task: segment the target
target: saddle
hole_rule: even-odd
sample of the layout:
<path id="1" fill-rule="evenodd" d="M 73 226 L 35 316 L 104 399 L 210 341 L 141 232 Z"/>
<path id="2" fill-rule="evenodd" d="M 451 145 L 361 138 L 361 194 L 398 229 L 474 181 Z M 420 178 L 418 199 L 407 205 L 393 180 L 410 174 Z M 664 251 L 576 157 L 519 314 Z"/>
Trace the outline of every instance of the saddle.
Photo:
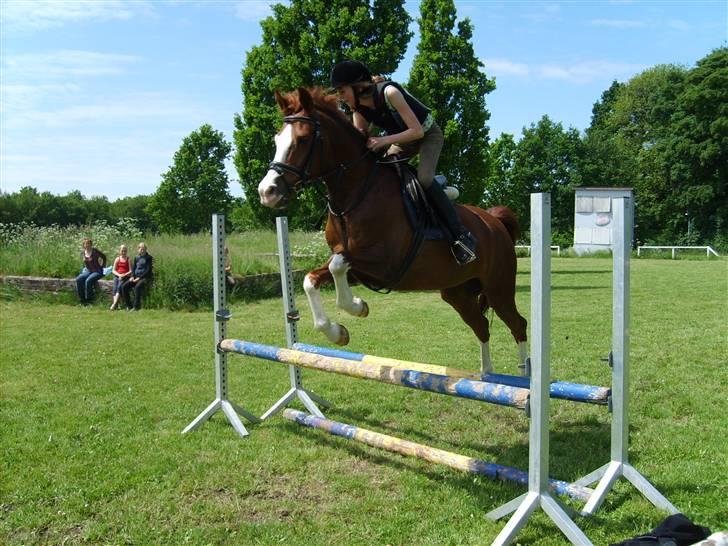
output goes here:
<path id="1" fill-rule="evenodd" d="M 451 241 L 452 237 L 446 227 L 428 201 L 424 190 L 419 182 L 415 168 L 408 163 L 397 161 L 392 162 L 399 174 L 400 189 L 407 218 L 414 232 L 422 231 L 423 240 L 446 240 Z M 446 185 L 446 177 L 442 174 L 434 176 L 434 182 L 441 185 L 450 199 L 454 200 L 458 195 L 457 189 Z"/>

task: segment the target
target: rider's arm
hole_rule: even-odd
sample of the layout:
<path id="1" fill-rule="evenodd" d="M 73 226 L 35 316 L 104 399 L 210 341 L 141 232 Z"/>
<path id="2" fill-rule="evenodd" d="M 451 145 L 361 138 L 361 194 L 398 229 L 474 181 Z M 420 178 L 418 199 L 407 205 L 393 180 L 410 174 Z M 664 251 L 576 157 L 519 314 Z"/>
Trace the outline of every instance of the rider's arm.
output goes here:
<path id="1" fill-rule="evenodd" d="M 353 122 L 354 126 L 366 136 L 370 135 L 369 134 L 369 123 L 364 116 L 359 113 L 355 111 L 353 114 Z"/>
<path id="2" fill-rule="evenodd" d="M 391 85 L 386 87 L 384 92 L 388 100 L 397 111 L 408 128 L 400 133 L 398 133 L 384 137 L 387 145 L 410 142 L 420 139 L 424 136 L 424 131 L 420 123 L 415 114 L 407 103 L 403 95 L 395 86 Z"/>

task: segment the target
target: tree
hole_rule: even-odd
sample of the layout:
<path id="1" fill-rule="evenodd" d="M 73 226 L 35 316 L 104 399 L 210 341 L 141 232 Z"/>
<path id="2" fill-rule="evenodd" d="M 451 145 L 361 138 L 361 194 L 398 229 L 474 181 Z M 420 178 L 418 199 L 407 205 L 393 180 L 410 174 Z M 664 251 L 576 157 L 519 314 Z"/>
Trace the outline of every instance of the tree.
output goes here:
<path id="1" fill-rule="evenodd" d="M 124 218 L 133 218 L 138 228 L 143 232 L 157 231 L 158 228 L 151 217 L 148 211 L 148 207 L 151 197 L 147 195 L 139 195 L 120 198 L 110 204 L 110 215 L 113 221 L 115 222 Z"/>
<path id="2" fill-rule="evenodd" d="M 609 112 L 604 112 L 602 127 L 594 132 L 608 143 L 601 145 L 612 154 L 613 159 L 604 163 L 619 180 L 611 184 L 633 187 L 635 192 L 635 235 L 638 240 L 645 241 L 656 240 L 673 241 L 676 229 L 675 220 L 683 222 L 684 214 L 675 211 L 670 194 L 675 191 L 674 180 L 671 175 L 671 159 L 668 155 L 666 147 L 672 131 L 672 117 L 678 109 L 678 97 L 683 91 L 687 72 L 684 68 L 673 65 L 660 65 L 646 70 L 634 77 L 619 90 Z"/>
<path id="3" fill-rule="evenodd" d="M 191 233 L 209 228 L 211 214 L 215 212 L 228 212 L 232 199 L 228 191 L 229 183 L 224 163 L 231 151 L 231 145 L 226 141 L 222 133 L 213 129 L 209 124 L 205 124 L 184 139 L 182 145 L 174 155 L 174 164 L 162 176 L 162 182 L 154 195 L 150 199 L 148 211 L 161 231 Z"/>
<path id="4" fill-rule="evenodd" d="M 523 195 L 525 191 L 523 188 L 516 188 L 516 182 L 512 176 L 517 147 L 513 134 L 503 133 L 488 147 L 489 163 L 488 174 L 486 178 L 484 193 L 480 205 L 485 208 L 503 204 L 515 211 L 522 209 L 524 200 Z"/>
<path id="5" fill-rule="evenodd" d="M 456 11 L 454 0 L 421 0 L 419 20 L 420 40 L 409 77 L 408 90 L 433 109 L 433 113 L 445 136 L 445 141 L 438 168 L 447 175 L 450 184 L 459 188 L 462 202 L 477 203 L 482 199 L 487 171 L 488 121 L 490 115 L 485 106 L 485 96 L 495 89 L 495 84 L 481 70 L 483 64 L 475 54 L 472 46 L 473 26 L 468 18 L 458 22 L 455 33 Z"/>
<path id="6" fill-rule="evenodd" d="M 613 132 L 614 128 L 611 122 L 619 96 L 625 90 L 625 84 L 613 81 L 612 85 L 602 93 L 600 100 L 593 107 L 590 127 L 585 131 L 584 141 L 584 159 L 581 165 L 581 177 L 584 184 L 588 186 L 627 186 L 635 170 L 635 158 L 624 146 L 620 146 L 618 140 Z"/>
<path id="7" fill-rule="evenodd" d="M 523 227 L 530 223 L 530 210 L 527 196 L 533 192 L 550 192 L 552 204 L 552 223 L 556 237 L 558 231 L 564 240 L 557 244 L 570 244 L 568 233 L 573 233 L 574 201 L 573 188 L 580 185 L 581 179 L 578 167 L 583 156 L 583 148 L 579 132 L 572 127 L 565 131 L 560 123 L 555 123 L 545 114 L 537 123 L 523 129 L 522 136 L 516 147 L 511 174 L 511 186 L 519 192 L 523 199 L 514 206 Z"/>
<path id="8" fill-rule="evenodd" d="M 726 237 L 728 223 L 728 48 L 721 47 L 697 62 L 696 67 L 687 74 L 684 91 L 677 97 L 678 110 L 672 117 L 672 130 L 665 146 L 665 152 L 670 161 L 670 177 L 673 182 L 673 190 L 668 195 L 675 211 L 685 211 L 684 242 L 691 244 L 709 242 L 720 236 Z"/>
<path id="9" fill-rule="evenodd" d="M 274 154 L 273 136 L 281 126 L 280 114 L 274 99 L 274 90 L 290 90 L 300 86 L 328 85 L 328 74 L 335 63 L 345 59 L 356 59 L 365 63 L 376 73 L 388 74 L 394 71 L 402 58 L 411 35 L 408 29 L 410 18 L 400 0 L 292 0 L 288 6 L 277 4 L 273 6 L 274 15 L 262 21 L 263 43 L 249 51 L 242 74 L 243 114 L 235 116 L 234 140 L 236 149 L 234 161 L 252 217 L 262 225 L 270 225 L 274 214 L 260 205 L 257 196 L 257 185 L 263 177 Z M 289 209 L 292 227 L 317 228 L 325 213 L 325 200 L 317 193 L 308 190 Z"/>
<path id="10" fill-rule="evenodd" d="M 585 142 L 588 152 L 583 178 L 609 182 L 604 173 L 614 182 L 635 188 L 636 221 L 635 232 L 638 241 L 679 244 L 693 244 L 710 241 L 725 229 L 728 210 L 726 191 L 728 154 L 728 49 L 723 46 L 699 61 L 693 69 L 672 65 L 659 65 L 644 71 L 625 84 L 614 86 L 603 95 L 602 106 L 594 117 Z"/>

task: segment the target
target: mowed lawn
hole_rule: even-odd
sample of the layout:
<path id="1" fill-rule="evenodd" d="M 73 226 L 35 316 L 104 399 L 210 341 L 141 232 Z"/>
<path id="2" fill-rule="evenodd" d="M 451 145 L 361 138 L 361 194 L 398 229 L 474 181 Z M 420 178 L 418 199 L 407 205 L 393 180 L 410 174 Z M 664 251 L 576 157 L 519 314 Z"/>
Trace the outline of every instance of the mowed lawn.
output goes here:
<path id="1" fill-rule="evenodd" d="M 525 491 L 516 485 L 496 482 L 356 444 L 276 418 L 249 428 L 251 435 L 242 440 L 219 414 L 194 433 L 182 435 L 181 430 L 215 398 L 212 313 L 144 310 L 140 313 L 109 312 L 104 304 L 88 308 L 7 297 L 0 304 L 0 544 L 265 544 L 336 545 L 489 544 L 505 524 L 486 520 L 483 514 Z M 631 403 L 631 462 L 690 519 L 715 531 L 728 528 L 728 261 L 632 260 Z M 494 462 L 526 468 L 528 464 L 528 421 L 523 411 L 304 370 L 305 385 L 335 404 L 327 413 L 330 418 Z M 370 317 L 358 320 L 333 311 L 333 292 L 324 292 L 325 303 L 335 317 L 349 327 L 354 351 L 477 370 L 479 349 L 473 335 L 436 293 L 379 295 L 357 287 L 371 307 Z M 611 371 L 603 361 L 611 347 L 611 259 L 553 259 L 552 375 L 561 380 L 608 385 Z M 609 461 L 609 415 L 604 407 L 552 401 L 551 475 L 573 481 Z M 649 531 L 665 517 L 626 482 L 620 481 L 595 517 L 576 521 L 595 544 L 607 544 Z M 259 415 L 288 390 L 288 372 L 284 365 L 231 355 L 229 373 L 230 399 Z M 285 343 L 280 299 L 233 306 L 228 336 L 279 345 Z M 492 352 L 498 372 L 516 373 L 517 349 L 501 321 L 492 317 Z M 520 544 L 563 544 L 567 541 L 545 515 L 537 512 L 517 538 Z M 298 294 L 300 341 L 325 344 L 313 329 L 305 298 Z M 529 317 L 529 259 L 519 259 L 518 300 L 522 315 Z"/>

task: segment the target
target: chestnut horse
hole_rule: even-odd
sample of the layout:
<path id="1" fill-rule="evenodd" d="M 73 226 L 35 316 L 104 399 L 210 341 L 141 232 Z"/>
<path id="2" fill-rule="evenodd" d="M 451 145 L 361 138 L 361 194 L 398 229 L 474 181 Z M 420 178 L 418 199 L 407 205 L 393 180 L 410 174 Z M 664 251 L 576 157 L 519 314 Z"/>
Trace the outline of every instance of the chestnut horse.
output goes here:
<path id="1" fill-rule="evenodd" d="M 462 223 L 478 239 L 477 260 L 463 266 L 459 265 L 451 254 L 448 241 L 424 241 L 405 272 L 402 267 L 411 251 L 415 233 L 406 216 L 400 189 L 399 175 L 393 167 L 377 164 L 377 157 L 366 149 L 365 138 L 339 109 L 336 98 L 318 89 L 300 89 L 288 95 L 274 94 L 283 115 L 283 127 L 275 137 L 275 157 L 258 188 L 262 205 L 274 208 L 285 207 L 292 194 L 318 181 L 325 183 L 330 208 L 324 236 L 333 254 L 323 266 L 308 273 L 304 281 L 304 288 L 312 311 L 315 329 L 324 333 L 331 342 L 345 346 L 349 341 L 349 332 L 344 326 L 330 320 L 324 310 L 319 288 L 323 284 L 335 282 L 337 307 L 354 316 L 368 316 L 368 306 L 361 298 L 353 296 L 349 282 L 349 276 L 369 286 L 374 285 L 400 291 L 439 290 L 443 300 L 452 306 L 481 342 L 481 373 L 493 371 L 489 350 L 489 325 L 485 313 L 490 306 L 505 323 L 518 344 L 520 364 L 526 359 L 526 320 L 518 313 L 515 302 L 516 267 L 515 242 L 518 235 L 518 224 L 514 213 L 505 207 L 497 207 L 487 210 L 465 205 L 455 205 Z"/>

